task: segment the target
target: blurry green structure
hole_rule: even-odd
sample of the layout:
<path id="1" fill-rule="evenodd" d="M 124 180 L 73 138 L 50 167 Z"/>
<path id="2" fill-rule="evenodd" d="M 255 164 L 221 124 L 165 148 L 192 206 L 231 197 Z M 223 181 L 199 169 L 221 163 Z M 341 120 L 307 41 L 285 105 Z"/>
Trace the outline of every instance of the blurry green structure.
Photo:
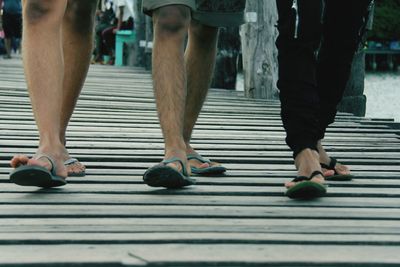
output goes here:
<path id="1" fill-rule="evenodd" d="M 375 4 L 374 25 L 368 36 L 368 40 L 379 41 L 400 41 L 400 0 L 375 0 Z"/>

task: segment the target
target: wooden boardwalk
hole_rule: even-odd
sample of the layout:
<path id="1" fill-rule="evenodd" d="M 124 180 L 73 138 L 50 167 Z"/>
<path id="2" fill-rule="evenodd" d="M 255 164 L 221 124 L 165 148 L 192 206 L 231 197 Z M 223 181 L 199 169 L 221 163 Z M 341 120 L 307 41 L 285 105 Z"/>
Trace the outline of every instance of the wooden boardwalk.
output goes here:
<path id="1" fill-rule="evenodd" d="M 357 178 L 351 182 L 330 182 L 328 197 L 312 201 L 294 201 L 285 197 L 283 183 L 295 175 L 290 152 L 284 142 L 284 134 L 279 117 L 279 102 L 248 100 L 232 92 L 212 90 L 195 132 L 193 143 L 203 155 L 223 163 L 230 169 L 225 177 L 198 177 L 196 186 L 182 190 L 164 190 L 147 187 L 141 182 L 145 169 L 162 160 L 163 146 L 152 96 L 151 78 L 149 73 L 139 69 L 93 66 L 68 131 L 68 147 L 72 155 L 82 160 L 87 166 L 87 176 L 83 178 L 68 178 L 69 184 L 61 189 L 41 190 L 17 186 L 8 182 L 9 161 L 14 153 L 34 153 L 38 141 L 20 61 L 0 61 L 0 266 L 331 266 L 400 266 L 400 131 L 391 120 L 358 118 L 342 113 L 327 135 L 326 145 L 332 155 L 351 166 Z"/>

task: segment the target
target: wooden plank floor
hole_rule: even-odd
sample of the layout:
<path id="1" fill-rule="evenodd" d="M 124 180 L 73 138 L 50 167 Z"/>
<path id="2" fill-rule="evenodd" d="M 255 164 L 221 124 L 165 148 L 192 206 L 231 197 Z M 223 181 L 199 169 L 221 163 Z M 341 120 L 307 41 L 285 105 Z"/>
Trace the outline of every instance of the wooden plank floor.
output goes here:
<path id="1" fill-rule="evenodd" d="M 283 183 L 295 175 L 290 152 L 284 142 L 284 134 L 279 117 L 279 103 L 272 101 L 258 101 L 245 99 L 234 92 L 212 90 L 195 132 L 193 143 L 203 155 L 224 163 L 229 169 L 228 175 L 221 177 L 198 177 L 196 186 L 181 190 L 153 189 L 142 184 L 142 175 L 146 169 L 162 159 L 163 145 L 153 102 L 150 74 L 140 69 L 93 66 L 68 131 L 68 147 L 72 155 L 82 160 L 87 166 L 87 176 L 83 178 L 68 178 L 69 184 L 61 189 L 41 190 L 17 186 L 8 182 L 9 160 L 16 153 L 34 153 L 38 141 L 20 61 L 0 61 L 0 266 L 400 266 L 400 143 L 398 126 L 389 119 L 370 119 L 341 114 L 327 135 L 326 146 L 332 155 L 351 166 L 357 178 L 351 182 L 330 182 L 328 197 L 312 201 L 294 201 L 284 197 Z"/>

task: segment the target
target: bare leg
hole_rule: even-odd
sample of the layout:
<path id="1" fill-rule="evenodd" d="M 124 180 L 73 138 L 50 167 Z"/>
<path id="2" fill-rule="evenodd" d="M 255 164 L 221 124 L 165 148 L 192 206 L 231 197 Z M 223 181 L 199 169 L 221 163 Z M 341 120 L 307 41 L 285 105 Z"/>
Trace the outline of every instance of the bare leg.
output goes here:
<path id="1" fill-rule="evenodd" d="M 92 48 L 93 50 L 93 38 L 94 18 L 97 4 L 97 0 L 69 0 L 68 3 L 62 26 L 64 65 L 63 93 L 62 106 L 60 120 L 60 141 L 66 145 L 66 140 L 65 136 L 67 127 L 75 107 L 86 77 L 90 63 Z M 67 167 L 69 172 L 76 172 L 84 171 L 85 167 L 80 163 L 75 163 Z M 69 158 L 68 153 L 64 153 L 64 161 Z"/>
<path id="2" fill-rule="evenodd" d="M 60 125 L 60 121 L 62 97 L 62 86 L 64 67 L 62 54 L 61 29 L 62 20 L 67 5 L 67 1 L 37 0 L 23 0 L 23 6 L 24 28 L 23 34 L 24 62 L 25 73 L 33 110 L 40 137 L 39 147 L 37 153 L 38 154 L 44 153 L 52 157 L 56 161 L 57 175 L 64 177 L 68 176 L 66 170 L 63 164 L 63 157 L 65 149 L 59 138 L 61 132 Z M 11 164 L 14 168 L 21 164 L 38 165 L 51 169 L 50 162 L 44 159 L 39 160 L 33 159 L 29 159 L 25 156 L 16 156 L 11 160 Z"/>
<path id="3" fill-rule="evenodd" d="M 184 126 L 183 133 L 186 146 L 186 154 L 197 154 L 190 144 L 190 141 L 193 129 L 205 100 L 210 85 L 215 63 L 218 35 L 218 29 L 213 27 L 209 27 L 201 24 L 195 21 L 192 21 L 189 30 L 189 41 L 185 55 L 185 59 L 187 72 L 187 99 L 185 109 Z M 205 168 L 210 165 L 207 163 L 202 163 L 194 159 L 189 164 L 198 168 Z"/>
<path id="4" fill-rule="evenodd" d="M 153 15 L 154 28 L 153 67 L 154 90 L 157 106 L 158 114 L 164 138 L 165 146 L 165 158 L 169 159 L 173 157 L 178 157 L 186 164 L 186 148 L 183 136 L 183 130 L 184 112 L 186 101 L 186 76 L 184 62 L 184 43 L 189 25 L 190 19 L 190 11 L 188 7 L 177 5 L 171 5 L 156 10 Z M 174 163 L 170 166 L 180 169 L 180 165 Z"/>

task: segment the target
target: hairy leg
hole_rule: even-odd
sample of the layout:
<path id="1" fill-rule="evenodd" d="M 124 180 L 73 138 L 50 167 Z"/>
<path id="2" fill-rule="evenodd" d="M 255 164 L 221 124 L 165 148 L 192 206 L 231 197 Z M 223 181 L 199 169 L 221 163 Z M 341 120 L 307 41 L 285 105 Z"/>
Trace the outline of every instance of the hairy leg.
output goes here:
<path id="1" fill-rule="evenodd" d="M 170 5 L 156 10 L 153 15 L 154 29 L 153 68 L 154 91 L 155 95 L 159 119 L 164 138 L 165 146 L 165 158 L 178 157 L 186 164 L 185 143 L 183 137 L 183 130 L 184 112 L 186 101 L 186 75 L 184 63 L 184 44 L 190 20 L 190 10 L 188 7 L 179 5 Z M 173 164 L 171 165 L 180 168 L 180 165 Z"/>
<path id="2" fill-rule="evenodd" d="M 64 65 L 63 95 L 61 119 L 61 125 L 62 132 L 60 138 L 62 142 L 65 142 L 65 132 L 74 109 L 78 98 L 85 80 L 90 63 L 91 54 L 93 47 L 93 37 L 94 17 L 96 9 L 97 0 L 87 0 L 83 1 L 75 0 L 69 0 L 68 3 L 66 13 L 63 20 L 62 29 L 63 43 Z"/>
<path id="3" fill-rule="evenodd" d="M 64 67 L 62 52 L 62 46 L 61 25 L 67 3 L 66 1 L 38 0 L 23 0 L 23 6 L 24 28 L 23 34 L 24 62 L 25 74 L 34 114 L 40 137 L 39 147 L 37 154 L 44 153 L 54 158 L 59 175 L 65 177 L 67 176 L 65 168 L 63 164 L 62 157 L 65 149 L 59 138 L 61 130 L 60 125 L 61 104 L 63 95 L 62 86 Z M 12 159 L 11 164 L 14 168 L 20 164 L 32 164 L 41 165 L 45 167 L 50 167 L 50 162 L 44 161 L 36 162 L 33 158 L 30 163 L 24 156 L 17 156 Z"/>
<path id="4" fill-rule="evenodd" d="M 213 27 L 209 27 L 201 24 L 195 21 L 192 21 L 189 30 L 189 41 L 185 55 L 185 59 L 187 74 L 187 96 L 185 110 L 183 134 L 186 146 L 186 152 L 189 154 L 196 154 L 195 150 L 190 146 L 190 141 L 193 130 L 203 105 L 210 85 L 215 63 L 218 35 L 218 29 Z M 202 163 L 195 160 L 191 160 L 190 165 L 200 168 L 208 167 L 209 163 Z"/>
<path id="5" fill-rule="evenodd" d="M 64 63 L 64 77 L 62 89 L 63 91 L 62 106 L 60 120 L 60 139 L 63 144 L 66 144 L 66 130 L 72 115 L 85 80 L 90 63 L 91 55 L 93 47 L 93 40 L 94 18 L 97 6 L 97 0 L 69 0 L 62 25 L 62 31 Z M 77 172 L 84 171 L 84 166 L 78 162 L 68 166 L 68 172 Z M 63 159 L 66 160 L 70 157 L 66 152 Z"/>

